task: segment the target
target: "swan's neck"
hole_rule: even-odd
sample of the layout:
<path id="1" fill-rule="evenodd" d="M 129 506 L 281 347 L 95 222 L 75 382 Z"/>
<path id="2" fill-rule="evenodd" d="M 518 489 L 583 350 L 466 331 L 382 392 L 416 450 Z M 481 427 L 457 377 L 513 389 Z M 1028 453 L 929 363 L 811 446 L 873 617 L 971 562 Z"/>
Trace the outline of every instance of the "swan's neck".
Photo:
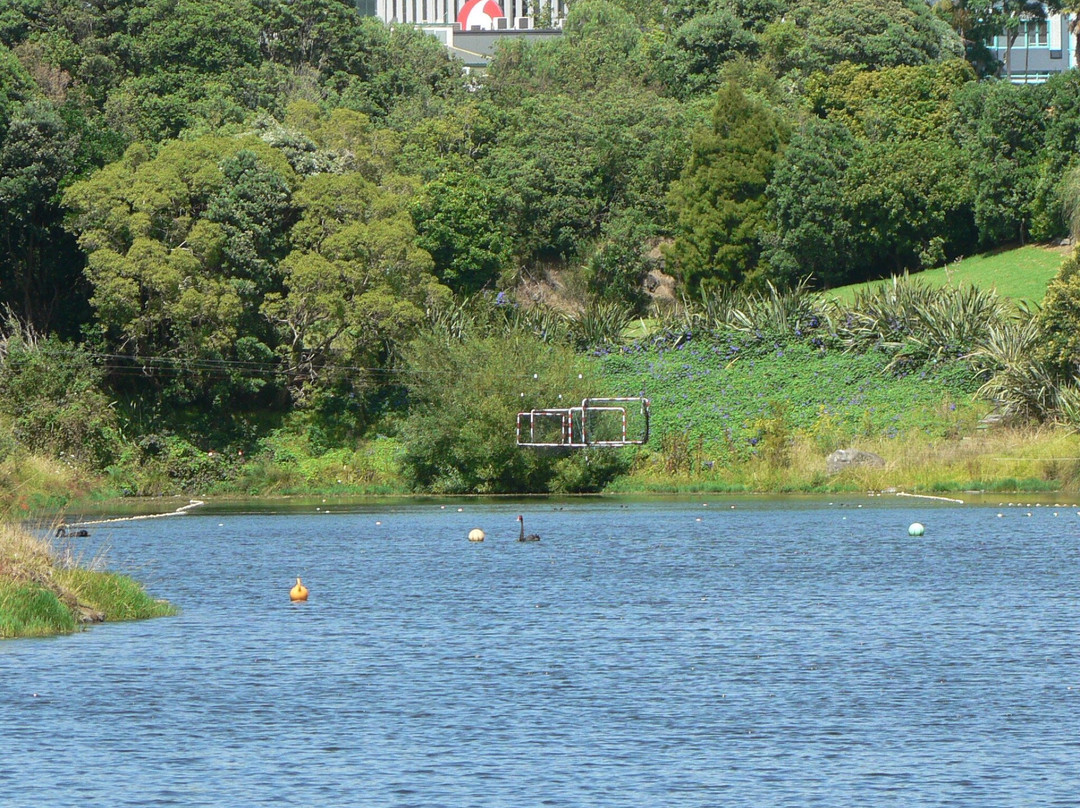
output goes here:
<path id="1" fill-rule="evenodd" d="M 519 538 L 523 540 L 525 535 L 524 531 L 523 520 L 519 520 L 520 528 Z"/>

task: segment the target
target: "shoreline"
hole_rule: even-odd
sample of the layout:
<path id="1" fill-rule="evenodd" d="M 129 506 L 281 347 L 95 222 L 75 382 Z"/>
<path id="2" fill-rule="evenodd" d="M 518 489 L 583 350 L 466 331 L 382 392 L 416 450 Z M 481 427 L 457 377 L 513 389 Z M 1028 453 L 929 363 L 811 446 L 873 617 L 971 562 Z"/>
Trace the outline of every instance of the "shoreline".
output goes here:
<path id="1" fill-rule="evenodd" d="M 700 503 L 704 500 L 728 503 L 808 502 L 812 503 L 892 501 L 912 507 L 922 504 L 929 506 L 1044 507 L 1080 508 L 1080 493 L 1050 492 L 1000 492 L 980 490 L 970 490 L 946 495 L 910 491 L 766 492 L 655 491 L 576 494 L 462 494 L 343 495 L 337 496 L 299 495 L 239 497 L 231 495 L 218 497 L 208 496 L 200 498 L 200 507 L 184 512 L 193 515 L 228 515 L 241 513 L 304 512 L 376 511 L 402 506 L 429 507 L 441 505 L 535 503 L 552 503 L 615 502 L 622 503 L 675 502 Z M 134 507 L 151 504 L 126 498 L 121 500 L 98 502 L 92 509 L 77 510 L 79 516 L 95 518 L 72 519 L 66 524 L 100 526 L 141 519 L 185 515 L 171 512 L 99 519 L 95 517 L 127 511 Z"/>
<path id="2" fill-rule="evenodd" d="M 135 620 L 175 615 L 179 611 L 166 601 L 154 598 L 146 592 L 142 585 L 129 576 L 96 568 L 96 561 L 88 567 L 74 562 L 69 548 L 57 547 L 54 541 L 39 536 L 23 525 L 0 523 L 0 639 L 47 637 L 73 633 L 94 623 Z"/>

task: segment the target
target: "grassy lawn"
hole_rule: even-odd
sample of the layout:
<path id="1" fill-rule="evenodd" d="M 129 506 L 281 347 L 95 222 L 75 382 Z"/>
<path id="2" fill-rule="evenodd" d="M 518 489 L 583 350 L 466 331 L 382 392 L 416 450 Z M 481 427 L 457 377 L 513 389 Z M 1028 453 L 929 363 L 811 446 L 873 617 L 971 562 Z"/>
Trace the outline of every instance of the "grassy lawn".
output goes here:
<path id="1" fill-rule="evenodd" d="M 924 271 L 912 276 L 936 288 L 948 285 L 974 285 L 983 288 L 995 288 L 1001 296 L 1017 301 L 1041 302 L 1047 285 L 1056 275 L 1068 252 L 1062 248 L 1028 245 L 1023 247 L 1001 250 L 966 258 L 943 267 Z M 861 284 L 855 284 L 831 290 L 828 294 L 845 303 L 851 303 L 859 289 L 887 282 L 882 280 Z"/>

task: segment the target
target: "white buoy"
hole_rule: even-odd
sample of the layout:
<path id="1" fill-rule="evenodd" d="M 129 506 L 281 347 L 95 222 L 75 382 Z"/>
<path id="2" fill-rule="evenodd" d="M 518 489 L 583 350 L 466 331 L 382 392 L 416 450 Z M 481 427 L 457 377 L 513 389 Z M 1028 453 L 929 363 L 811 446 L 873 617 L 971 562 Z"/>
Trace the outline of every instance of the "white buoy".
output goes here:
<path id="1" fill-rule="evenodd" d="M 909 536 L 920 536 L 924 535 L 925 528 L 921 523 L 915 522 L 910 525 L 908 529 Z"/>
<path id="2" fill-rule="evenodd" d="M 468 534 L 468 540 L 472 542 L 482 542 L 485 538 L 485 534 L 483 530 L 479 528 L 473 528 Z"/>

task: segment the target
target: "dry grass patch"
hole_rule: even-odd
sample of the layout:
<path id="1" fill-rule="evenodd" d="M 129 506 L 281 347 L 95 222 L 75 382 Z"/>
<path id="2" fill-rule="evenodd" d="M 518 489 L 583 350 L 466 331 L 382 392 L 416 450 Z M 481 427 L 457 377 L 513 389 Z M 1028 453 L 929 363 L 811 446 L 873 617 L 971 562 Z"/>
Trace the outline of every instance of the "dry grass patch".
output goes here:
<path id="1" fill-rule="evenodd" d="M 917 433 L 891 438 L 859 438 L 846 446 L 878 454 L 886 461 L 883 467 L 858 466 L 834 475 L 826 474 L 825 453 L 815 441 L 801 436 L 789 442 L 784 452 L 742 462 L 731 464 L 716 463 L 709 469 L 697 461 L 673 473 L 666 472 L 658 455 L 636 464 L 631 474 L 611 487 L 611 491 L 694 491 L 825 492 L 900 490 L 910 492 L 992 491 L 997 492 L 1080 491 L 1080 436 L 1069 430 L 1045 426 L 988 430 L 969 437 L 930 439 Z"/>

